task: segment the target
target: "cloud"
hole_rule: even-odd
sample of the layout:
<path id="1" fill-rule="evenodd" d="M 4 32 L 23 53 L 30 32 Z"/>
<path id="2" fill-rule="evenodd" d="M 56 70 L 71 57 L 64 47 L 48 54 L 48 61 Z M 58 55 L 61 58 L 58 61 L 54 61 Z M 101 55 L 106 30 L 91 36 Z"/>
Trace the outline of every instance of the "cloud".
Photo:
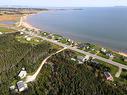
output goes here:
<path id="1" fill-rule="evenodd" d="M 35 6 L 47 6 L 56 7 L 54 6 L 59 7 L 64 7 L 68 6 L 66 7 L 73 6 L 91 6 L 89 7 L 96 6 L 127 6 L 127 0 L 1 0 L 0 3 L 0 5 L 20 5 Z"/>

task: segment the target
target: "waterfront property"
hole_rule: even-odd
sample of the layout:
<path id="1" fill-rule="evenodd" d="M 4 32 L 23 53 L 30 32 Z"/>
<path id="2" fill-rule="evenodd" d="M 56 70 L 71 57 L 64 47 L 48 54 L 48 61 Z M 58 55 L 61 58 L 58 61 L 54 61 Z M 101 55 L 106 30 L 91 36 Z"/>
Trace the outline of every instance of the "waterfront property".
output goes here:
<path id="1" fill-rule="evenodd" d="M 84 56 L 86 57 L 82 56 L 77 56 L 77 59 L 80 64 L 84 62 L 89 60 L 90 56 L 88 55 Z"/>

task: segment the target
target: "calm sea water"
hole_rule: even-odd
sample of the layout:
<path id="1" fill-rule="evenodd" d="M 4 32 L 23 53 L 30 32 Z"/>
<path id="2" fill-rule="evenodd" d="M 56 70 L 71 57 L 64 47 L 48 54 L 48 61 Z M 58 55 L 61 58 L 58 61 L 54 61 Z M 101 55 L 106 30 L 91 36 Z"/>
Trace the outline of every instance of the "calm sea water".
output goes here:
<path id="1" fill-rule="evenodd" d="M 97 44 L 101 44 L 102 45 L 113 49 L 122 50 L 126 50 L 127 48 L 127 8 L 121 8 L 116 7 L 112 8 L 85 8 L 82 10 L 67 10 L 51 11 L 38 14 L 28 17 L 27 21 L 31 24 L 45 31 L 55 33 L 60 34 L 64 36 L 68 37 L 74 40 L 84 41 L 93 42 Z"/>
<path id="2" fill-rule="evenodd" d="M 11 25 L 16 23 L 13 21 L 0 21 L 0 24 L 4 24 Z"/>

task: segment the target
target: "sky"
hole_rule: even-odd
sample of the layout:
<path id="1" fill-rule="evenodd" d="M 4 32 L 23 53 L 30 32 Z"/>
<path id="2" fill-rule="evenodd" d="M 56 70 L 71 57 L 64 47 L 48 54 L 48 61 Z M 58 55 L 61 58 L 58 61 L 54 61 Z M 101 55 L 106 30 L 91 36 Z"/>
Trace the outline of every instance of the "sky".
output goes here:
<path id="1" fill-rule="evenodd" d="M 127 6 L 127 0 L 0 0 L 0 6 L 7 5 L 16 5 L 21 6 L 36 7 L 100 7 L 115 6 Z"/>

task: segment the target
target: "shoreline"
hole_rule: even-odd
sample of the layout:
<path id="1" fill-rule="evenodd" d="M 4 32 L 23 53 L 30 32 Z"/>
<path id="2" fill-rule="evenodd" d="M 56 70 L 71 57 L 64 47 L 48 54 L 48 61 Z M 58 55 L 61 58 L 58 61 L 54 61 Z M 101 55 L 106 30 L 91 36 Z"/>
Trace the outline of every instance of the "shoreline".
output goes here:
<path id="1" fill-rule="evenodd" d="M 20 21 L 23 21 L 21 22 L 20 22 L 22 27 L 29 28 L 27 29 L 38 31 L 44 31 L 41 29 L 37 28 L 33 26 L 29 23 L 26 21 L 28 17 L 29 16 L 34 15 L 36 14 L 32 14 L 28 15 L 22 16 Z M 117 51 L 110 48 L 111 51 L 112 49 L 112 52 L 116 53 L 125 57 L 127 57 L 127 53 L 123 52 L 122 52 L 119 50 Z"/>
<path id="2" fill-rule="evenodd" d="M 21 17 L 20 21 L 21 25 L 20 26 L 27 28 L 31 30 L 39 31 L 40 29 L 37 28 L 33 26 L 26 21 L 28 16 L 35 15 L 33 14 L 29 15 L 26 15 Z"/>

